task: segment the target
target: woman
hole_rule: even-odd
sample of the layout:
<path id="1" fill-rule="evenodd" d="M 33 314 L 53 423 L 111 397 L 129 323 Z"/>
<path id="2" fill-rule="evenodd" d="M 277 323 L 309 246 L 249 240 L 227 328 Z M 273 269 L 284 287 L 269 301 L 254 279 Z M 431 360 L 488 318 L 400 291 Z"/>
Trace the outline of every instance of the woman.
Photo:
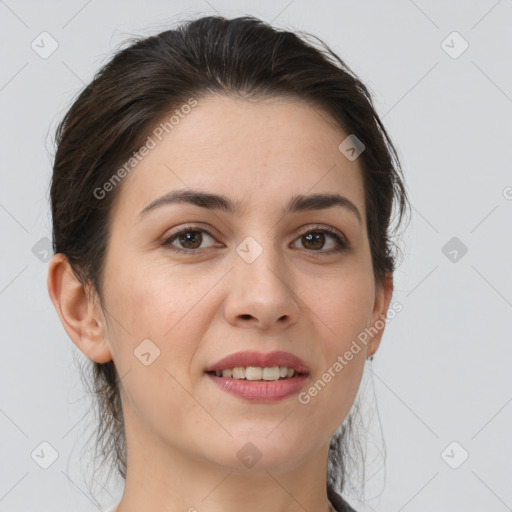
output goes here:
<path id="1" fill-rule="evenodd" d="M 157 35 L 132 42 L 103 67 L 70 108 L 59 127 L 51 191 L 54 253 L 47 276 L 49 293 L 66 332 L 90 362 L 100 417 L 98 441 L 126 482 L 117 512 L 148 510 L 249 511 L 353 511 L 340 495 L 345 480 L 344 433 L 366 361 L 378 350 L 391 300 L 394 259 L 389 231 L 393 205 L 398 205 L 400 221 L 408 203 L 396 152 L 373 107 L 368 90 L 335 54 L 289 32 L 279 31 L 253 17 L 237 18 L 203 17 Z"/>

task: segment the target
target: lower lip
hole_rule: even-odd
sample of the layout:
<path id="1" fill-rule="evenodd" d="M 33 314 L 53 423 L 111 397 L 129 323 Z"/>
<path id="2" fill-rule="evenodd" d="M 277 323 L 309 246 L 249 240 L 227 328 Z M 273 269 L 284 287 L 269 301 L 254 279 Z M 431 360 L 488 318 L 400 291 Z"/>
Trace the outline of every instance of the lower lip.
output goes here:
<path id="1" fill-rule="evenodd" d="M 210 374 L 205 374 L 222 390 L 247 400 L 257 402 L 275 402 L 293 395 L 299 392 L 304 386 L 308 378 L 307 374 L 285 379 L 280 379 L 276 381 L 250 381 L 231 378 L 220 377 Z"/>

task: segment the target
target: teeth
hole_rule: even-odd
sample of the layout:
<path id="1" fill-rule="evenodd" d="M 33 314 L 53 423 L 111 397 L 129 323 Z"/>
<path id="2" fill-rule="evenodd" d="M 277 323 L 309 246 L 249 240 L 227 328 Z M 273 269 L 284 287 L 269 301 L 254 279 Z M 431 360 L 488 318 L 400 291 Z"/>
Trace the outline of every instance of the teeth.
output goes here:
<path id="1" fill-rule="evenodd" d="M 222 377 L 233 378 L 241 380 L 245 379 L 251 381 L 263 380 L 266 381 L 275 381 L 281 378 L 290 378 L 294 376 L 295 372 L 294 368 L 275 366 L 273 367 L 236 367 L 232 369 L 225 369 L 221 371 L 218 370 L 215 372 L 216 376 Z"/>
<path id="2" fill-rule="evenodd" d="M 233 368 L 233 378 L 240 379 L 244 379 L 245 377 L 245 369 L 242 367 L 237 367 Z"/>
<path id="3" fill-rule="evenodd" d="M 262 378 L 262 374 L 265 372 L 259 367 L 247 367 L 245 370 L 245 378 L 252 381 L 255 380 L 261 380 Z"/>
<path id="4" fill-rule="evenodd" d="M 271 381 L 272 380 L 278 380 L 280 377 L 280 373 L 279 366 L 275 366 L 273 367 L 267 367 L 263 368 L 262 375 L 263 380 Z"/>

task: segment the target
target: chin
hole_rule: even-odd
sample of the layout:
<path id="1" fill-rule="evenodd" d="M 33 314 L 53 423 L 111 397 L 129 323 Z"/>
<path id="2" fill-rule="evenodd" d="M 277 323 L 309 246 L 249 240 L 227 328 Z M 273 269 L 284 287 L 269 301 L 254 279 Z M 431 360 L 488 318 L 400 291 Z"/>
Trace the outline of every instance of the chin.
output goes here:
<path id="1" fill-rule="evenodd" d="M 307 457 L 307 447 L 299 440 L 294 439 L 284 431 L 279 435 L 272 434 L 268 435 L 276 426 L 275 422 L 272 427 L 256 434 L 252 431 L 252 435 L 236 435 L 230 430 L 234 437 L 224 444 L 218 443 L 216 453 L 210 451 L 210 460 L 224 467 L 229 471 L 242 475 L 250 473 L 253 477 L 261 472 L 262 476 L 268 477 L 267 471 L 276 474 L 283 471 L 288 471 L 301 464 Z M 202 454 L 209 453 L 205 449 Z M 311 447 L 311 452 L 315 448 Z"/>

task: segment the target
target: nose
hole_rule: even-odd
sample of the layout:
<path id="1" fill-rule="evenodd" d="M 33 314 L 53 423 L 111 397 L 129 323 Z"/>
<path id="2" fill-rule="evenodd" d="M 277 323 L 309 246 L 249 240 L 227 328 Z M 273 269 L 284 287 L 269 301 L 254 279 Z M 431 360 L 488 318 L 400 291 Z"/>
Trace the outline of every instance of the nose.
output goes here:
<path id="1" fill-rule="evenodd" d="M 293 289 L 290 270 L 285 268 L 285 262 L 275 250 L 265 248 L 259 256 L 250 263 L 237 254 L 235 258 L 234 267 L 230 275 L 229 292 L 225 302 L 225 318 L 231 324 L 238 327 L 269 329 L 283 329 L 297 322 L 300 313 L 299 298 Z"/>

